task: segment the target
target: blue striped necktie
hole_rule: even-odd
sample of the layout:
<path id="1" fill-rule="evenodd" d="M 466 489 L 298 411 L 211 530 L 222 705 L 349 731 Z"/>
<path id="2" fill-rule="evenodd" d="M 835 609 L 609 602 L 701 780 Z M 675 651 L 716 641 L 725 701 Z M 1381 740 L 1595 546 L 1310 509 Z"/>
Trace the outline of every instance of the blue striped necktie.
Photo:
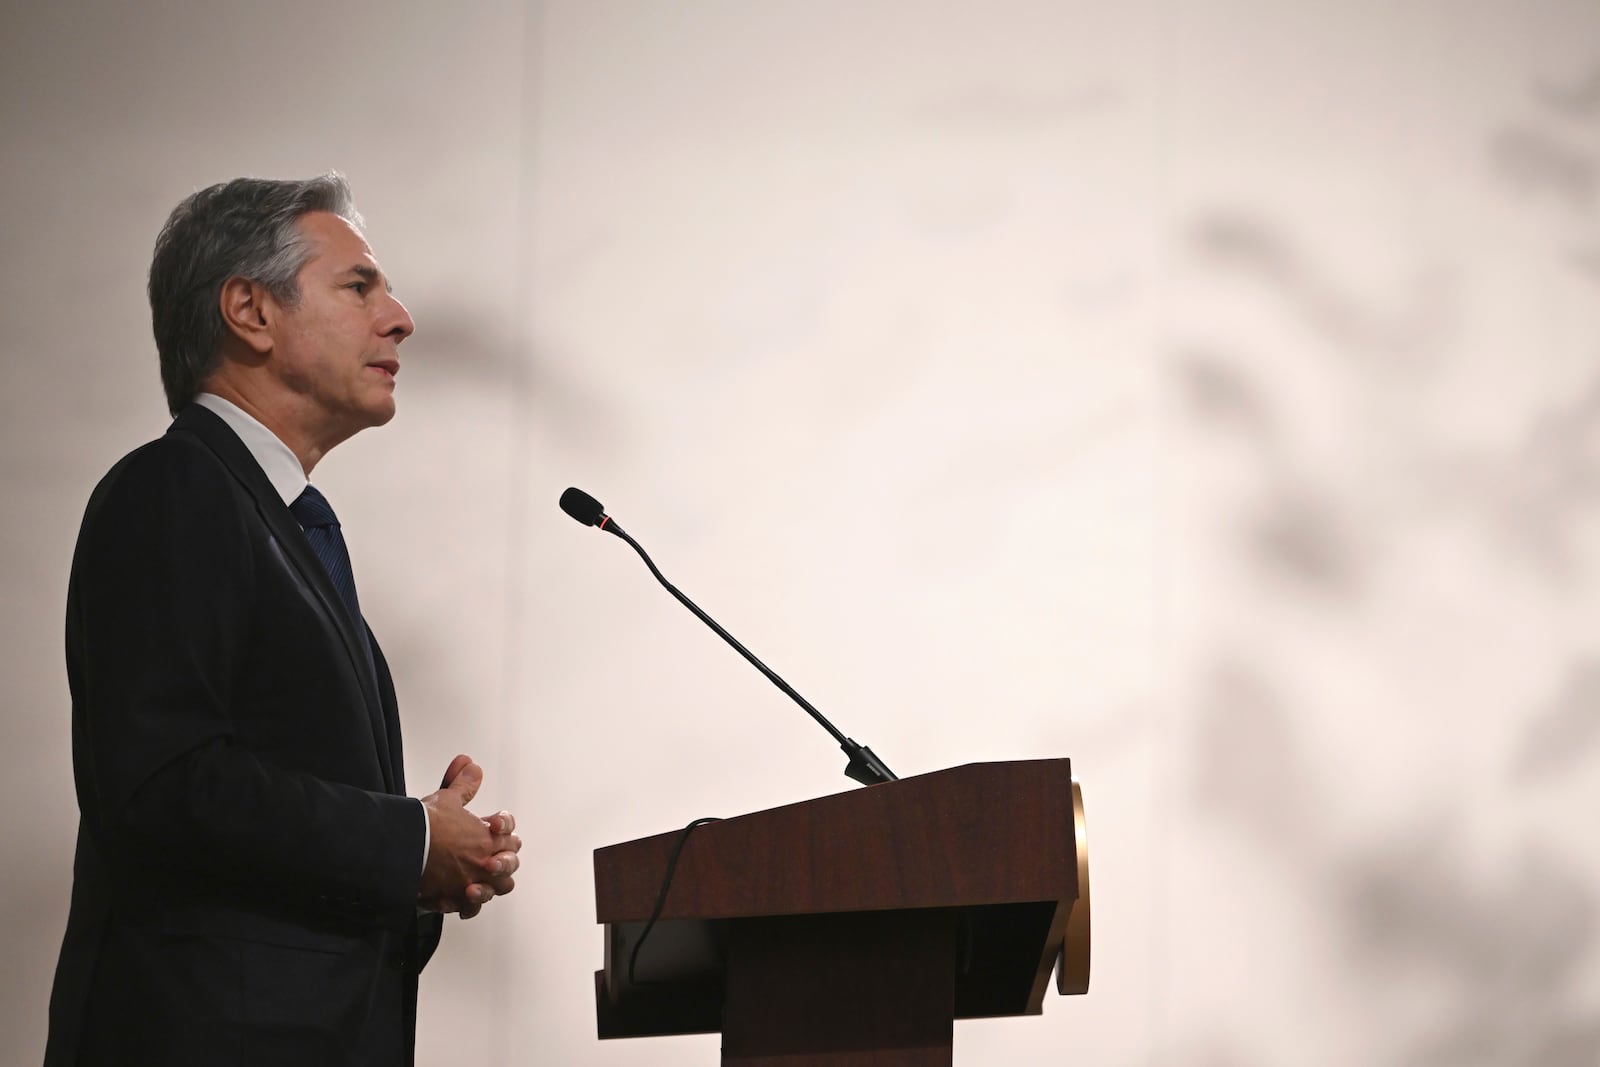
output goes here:
<path id="1" fill-rule="evenodd" d="M 360 611 L 349 554 L 336 515 L 327 500 L 315 487 L 308 484 L 302 493 L 290 506 L 290 510 L 304 529 L 309 543 L 347 607 L 362 641 L 366 643 L 365 627 Z"/>

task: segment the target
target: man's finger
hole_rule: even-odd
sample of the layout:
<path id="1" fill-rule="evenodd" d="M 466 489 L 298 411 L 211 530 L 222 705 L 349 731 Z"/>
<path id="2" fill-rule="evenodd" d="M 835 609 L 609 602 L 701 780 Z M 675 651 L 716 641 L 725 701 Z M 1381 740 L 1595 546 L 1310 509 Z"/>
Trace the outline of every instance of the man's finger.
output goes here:
<path id="1" fill-rule="evenodd" d="M 457 794 L 464 806 L 470 802 L 477 793 L 483 782 L 483 772 L 481 767 L 468 758 L 466 763 L 460 768 L 445 788 Z M 456 767 L 453 761 L 452 768 Z"/>
<path id="2" fill-rule="evenodd" d="M 441 789 L 448 788 L 464 767 L 473 762 L 470 756 L 463 754 L 459 754 L 452 760 L 443 776 L 440 787 Z"/>
<path id="3" fill-rule="evenodd" d="M 519 835 L 511 834 L 509 835 L 496 835 L 492 837 L 492 849 L 495 854 L 504 853 L 518 853 L 522 845 Z"/>
<path id="4" fill-rule="evenodd" d="M 515 872 L 520 867 L 520 859 L 514 851 L 498 851 L 482 864 L 484 869 L 491 874 L 509 875 Z"/>

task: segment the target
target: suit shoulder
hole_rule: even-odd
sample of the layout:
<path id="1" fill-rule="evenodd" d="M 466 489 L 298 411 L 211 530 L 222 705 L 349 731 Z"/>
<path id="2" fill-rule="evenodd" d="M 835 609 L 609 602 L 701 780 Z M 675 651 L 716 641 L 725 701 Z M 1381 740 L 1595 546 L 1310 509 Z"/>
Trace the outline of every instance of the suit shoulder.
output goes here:
<path id="1" fill-rule="evenodd" d="M 188 435 L 170 433 L 131 452 L 112 467 L 95 488 L 85 509 L 74 550 L 68 598 L 69 617 L 75 606 L 104 595 L 127 596 L 144 581 L 159 590 L 169 590 L 186 581 L 217 584 L 236 580 L 251 567 L 253 537 L 250 501 L 223 460 L 201 441 L 185 439 Z"/>
<path id="2" fill-rule="evenodd" d="M 95 487 L 86 506 L 81 524 L 79 548 L 111 538 L 120 540 L 145 537 L 169 543 L 185 542 L 194 536 L 209 536 L 235 540 L 243 535 L 246 504 L 239 482 L 221 458 L 194 435 L 171 432 L 138 448 L 120 459 Z"/>
<path id="3" fill-rule="evenodd" d="M 91 495 L 89 509 L 92 513 L 99 505 L 127 499 L 146 504 L 169 496 L 193 494 L 198 499 L 227 489 L 235 479 L 220 457 L 192 434 L 170 433 L 145 444 L 122 457 L 102 478 Z"/>

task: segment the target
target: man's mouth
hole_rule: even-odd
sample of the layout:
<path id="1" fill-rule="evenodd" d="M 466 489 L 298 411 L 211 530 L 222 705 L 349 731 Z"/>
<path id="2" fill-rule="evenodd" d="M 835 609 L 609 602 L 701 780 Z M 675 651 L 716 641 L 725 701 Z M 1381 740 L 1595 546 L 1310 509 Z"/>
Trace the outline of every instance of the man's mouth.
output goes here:
<path id="1" fill-rule="evenodd" d="M 369 364 L 369 367 L 384 371 L 391 379 L 397 375 L 399 368 L 399 364 L 397 360 L 382 360 Z"/>

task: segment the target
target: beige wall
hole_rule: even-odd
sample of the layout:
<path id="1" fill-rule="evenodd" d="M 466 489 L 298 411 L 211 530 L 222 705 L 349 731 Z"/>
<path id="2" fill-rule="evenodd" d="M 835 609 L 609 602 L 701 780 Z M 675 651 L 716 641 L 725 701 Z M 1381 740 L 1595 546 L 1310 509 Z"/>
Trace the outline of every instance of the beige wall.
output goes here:
<path id="1" fill-rule="evenodd" d="M 1 68 L 0 444 L 4 811 L 0 919 L 13 960 L 0 1014 L 4 1062 L 38 1062 L 51 969 L 65 915 L 74 815 L 60 634 L 66 567 L 86 494 L 112 460 L 165 426 L 141 285 L 165 211 L 192 188 L 235 175 L 350 174 L 377 250 L 415 316 L 393 425 L 347 444 L 317 471 L 346 522 L 369 616 L 398 672 L 411 781 L 425 784 L 460 750 L 488 766 L 484 806 L 514 808 L 539 866 L 474 923 L 454 923 L 423 984 L 422 1061 L 662 1065 L 714 1063 L 716 1038 L 598 1044 L 592 1037 L 593 846 L 846 788 L 829 741 L 665 596 L 624 546 L 579 529 L 554 508 L 568 483 L 597 493 L 677 583 L 903 776 L 974 760 L 1069 755 L 1085 786 L 1093 850 L 1097 962 L 1090 997 L 1049 1002 L 1042 1018 L 958 1026 L 960 1064 L 1587 1066 L 1600 1039 L 1595 810 L 1600 807 L 1600 551 L 1600 11 L 1592 2 L 830 3 L 575 3 L 10 4 Z"/>

